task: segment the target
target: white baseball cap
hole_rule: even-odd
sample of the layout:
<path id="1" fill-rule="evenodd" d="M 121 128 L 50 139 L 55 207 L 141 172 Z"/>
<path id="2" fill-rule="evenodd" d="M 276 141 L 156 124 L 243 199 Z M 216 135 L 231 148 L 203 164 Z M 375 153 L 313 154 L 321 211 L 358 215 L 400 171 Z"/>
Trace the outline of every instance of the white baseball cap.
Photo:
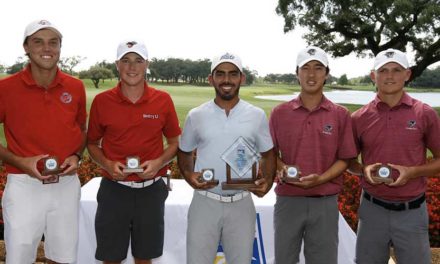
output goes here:
<path id="1" fill-rule="evenodd" d="M 62 39 L 62 35 L 56 26 L 47 20 L 36 20 L 27 25 L 27 26 L 25 29 L 23 41 L 23 43 L 26 41 L 27 37 L 31 36 L 32 35 L 38 31 L 44 29 L 49 29 L 56 33 L 59 37 L 61 39 Z"/>
<path id="2" fill-rule="evenodd" d="M 378 70 L 380 68 L 384 65 L 390 62 L 394 62 L 399 64 L 405 69 L 409 68 L 409 63 L 406 56 L 402 51 L 394 49 L 388 49 L 383 51 L 382 51 L 377 54 L 374 63 L 374 70 Z"/>
<path id="3" fill-rule="evenodd" d="M 315 60 L 320 62 L 326 67 L 328 67 L 328 60 L 326 52 L 320 48 L 314 46 L 310 46 L 300 51 L 297 56 L 297 65 L 298 67 L 302 67 L 302 66 L 310 61 Z"/>
<path id="4" fill-rule="evenodd" d="M 211 69 L 211 74 L 219 64 L 227 62 L 230 63 L 234 64 L 239 70 L 241 72 L 243 72 L 242 68 L 242 64 L 241 59 L 237 56 L 231 53 L 225 53 L 221 55 L 217 57 L 216 57 L 212 60 Z"/>
<path id="5" fill-rule="evenodd" d="M 120 43 L 117 49 L 117 60 L 120 60 L 125 54 L 133 52 L 136 53 L 141 56 L 144 60 L 148 60 L 148 53 L 147 49 L 145 45 L 142 41 L 136 40 L 125 40 Z"/>

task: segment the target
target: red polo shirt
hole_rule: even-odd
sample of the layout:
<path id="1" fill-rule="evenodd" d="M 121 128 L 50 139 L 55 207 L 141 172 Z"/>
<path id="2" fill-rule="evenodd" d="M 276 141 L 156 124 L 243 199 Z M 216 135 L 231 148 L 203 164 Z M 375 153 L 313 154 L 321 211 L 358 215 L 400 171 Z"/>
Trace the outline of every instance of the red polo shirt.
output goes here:
<path id="1" fill-rule="evenodd" d="M 440 122 L 437 113 L 429 106 L 415 99 L 411 98 L 408 94 L 404 93 L 399 104 L 391 108 L 377 97 L 371 102 L 352 114 L 355 139 L 362 156 L 363 164 L 366 165 L 379 162 L 407 166 L 416 166 L 426 163 L 426 148 L 433 150 L 440 150 Z M 402 201 L 406 201 L 416 197 L 425 192 L 426 186 L 426 177 L 422 177 L 409 181 L 406 185 L 395 187 L 389 187 L 384 184 L 374 186 L 369 184 L 362 178 L 361 184 L 363 189 L 375 197 L 389 200 Z M 392 176 L 395 180 L 398 176 L 398 172 L 393 169 Z"/>
<path id="2" fill-rule="evenodd" d="M 163 136 L 170 138 L 175 137 L 180 135 L 181 131 L 173 102 L 169 94 L 144 84 L 144 95 L 134 104 L 122 94 L 120 83 L 114 88 L 106 91 L 96 96 L 91 106 L 88 133 L 88 139 L 94 141 L 102 139 L 102 149 L 104 154 L 108 159 L 125 163 L 128 156 L 139 156 L 142 162 L 160 157 L 164 152 Z M 131 174 L 126 179 L 127 181 L 138 180 L 142 180 L 135 174 Z M 166 175 L 167 168 L 165 167 L 158 171 L 158 175 Z M 106 171 L 103 171 L 104 176 L 111 178 Z"/>
<path id="3" fill-rule="evenodd" d="M 28 157 L 44 154 L 56 155 L 62 163 L 65 158 L 77 152 L 82 142 L 81 127 L 86 121 L 86 98 L 84 86 L 82 82 L 58 70 L 55 78 L 47 89 L 36 84 L 31 75 L 31 63 L 21 72 L 0 80 L 0 122 L 4 123 L 4 130 L 8 149 L 17 156 Z M 6 168 L 9 173 L 24 173 L 18 169 L 6 163 Z"/>
<path id="4" fill-rule="evenodd" d="M 270 129 L 275 149 L 280 155 L 283 162 L 288 165 L 297 165 L 304 176 L 314 173 L 321 174 L 328 170 L 338 159 L 348 159 L 356 157 L 356 149 L 353 138 L 350 115 L 347 109 L 339 105 L 333 103 L 324 97 L 318 107 L 311 112 L 303 106 L 299 96 L 291 101 L 282 104 L 273 109 L 270 119 Z M 338 177 L 326 183 L 309 189 L 305 189 L 287 184 L 282 185 L 278 184 L 275 189 L 276 195 L 287 196 L 309 196 L 330 195 L 339 193 L 342 185 L 342 178 Z"/>

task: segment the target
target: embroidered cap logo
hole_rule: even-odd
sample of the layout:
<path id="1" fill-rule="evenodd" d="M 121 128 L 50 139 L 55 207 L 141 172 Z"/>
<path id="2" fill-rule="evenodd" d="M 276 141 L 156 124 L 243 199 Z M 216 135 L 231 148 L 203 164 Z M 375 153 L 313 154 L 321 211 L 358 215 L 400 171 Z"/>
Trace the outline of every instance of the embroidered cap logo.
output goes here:
<path id="1" fill-rule="evenodd" d="M 388 51 L 390 52 L 386 52 L 385 55 L 386 57 L 390 58 L 394 57 L 394 54 L 396 54 L 392 51 Z"/>
<path id="2" fill-rule="evenodd" d="M 127 42 L 126 44 L 128 48 L 132 48 L 133 46 L 137 44 L 137 42 L 135 41 L 129 41 L 131 42 Z"/>
<path id="3" fill-rule="evenodd" d="M 227 53 L 223 55 L 222 55 L 220 59 L 221 60 L 231 60 L 235 59 L 235 56 L 231 54 Z"/>
<path id="4" fill-rule="evenodd" d="M 312 48 L 313 49 L 309 49 L 307 52 L 308 54 L 312 56 L 316 54 L 316 50 Z"/>
<path id="5" fill-rule="evenodd" d="M 46 20 L 42 20 L 38 22 L 38 24 L 43 25 L 48 25 L 52 24 L 48 21 Z"/>

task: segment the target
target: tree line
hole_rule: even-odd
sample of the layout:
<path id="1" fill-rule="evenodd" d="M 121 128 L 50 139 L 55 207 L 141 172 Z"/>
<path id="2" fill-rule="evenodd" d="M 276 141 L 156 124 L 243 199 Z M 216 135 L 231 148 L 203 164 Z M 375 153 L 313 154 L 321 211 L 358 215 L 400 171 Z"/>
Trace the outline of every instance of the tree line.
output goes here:
<path id="1" fill-rule="evenodd" d="M 147 80 L 151 82 L 184 83 L 198 85 L 207 85 L 207 77 L 210 72 L 211 61 L 208 59 L 199 60 L 181 59 L 175 58 L 161 59 L 153 58 L 150 63 L 147 76 Z M 61 70 L 70 74 L 78 76 L 81 79 L 91 79 L 96 89 L 99 88 L 99 83 L 107 79 L 119 78 L 115 63 L 104 61 L 98 62 L 87 70 L 77 72 L 73 70 L 86 58 L 80 56 L 60 57 L 59 66 Z M 440 88 L 440 66 L 433 69 L 427 69 L 418 77 L 408 84 L 412 87 L 431 88 Z M 338 78 L 330 75 L 326 84 L 351 85 L 371 85 L 372 82 L 368 74 L 360 77 L 348 79 L 346 73 Z M 298 83 L 296 74 L 292 73 L 283 74 L 275 73 L 270 73 L 261 78 L 262 82 L 271 83 L 294 84 Z M 5 72 L 9 75 L 17 72 L 24 68 L 27 62 L 27 58 L 19 57 L 16 62 L 10 67 L 0 64 L 0 73 Z M 247 68 L 243 69 L 247 77 L 246 85 L 250 85 L 254 83 L 258 77 L 258 73 Z"/>
<path id="2" fill-rule="evenodd" d="M 207 59 L 200 60 L 196 60 L 173 58 L 163 59 L 153 58 L 150 62 L 147 75 L 147 81 L 152 82 L 181 83 L 185 83 L 197 85 L 207 85 L 208 81 L 207 76 L 210 74 L 211 60 Z M 72 75 L 76 75 L 81 79 L 91 79 L 96 89 L 99 88 L 99 83 L 107 79 L 119 78 L 115 63 L 104 61 L 98 62 L 86 70 L 75 72 L 74 68 L 86 58 L 77 55 L 72 57 L 60 57 L 59 66 L 61 70 Z M 8 67 L 1 65 L 0 72 L 5 72 L 11 74 L 18 72 L 25 67 L 28 60 L 20 56 L 12 66 Z M 258 72 L 243 67 L 243 71 L 246 75 L 246 85 L 251 85 L 257 77 Z"/>

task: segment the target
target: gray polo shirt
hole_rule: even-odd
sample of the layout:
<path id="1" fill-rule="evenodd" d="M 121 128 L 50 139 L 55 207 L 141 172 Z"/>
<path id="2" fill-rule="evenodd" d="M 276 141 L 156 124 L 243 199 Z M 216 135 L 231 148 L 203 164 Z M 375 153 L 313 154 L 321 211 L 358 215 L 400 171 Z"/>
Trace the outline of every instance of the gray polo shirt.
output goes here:
<path id="1" fill-rule="evenodd" d="M 215 176 L 220 182 L 220 184 L 209 190 L 215 193 L 225 195 L 239 192 L 235 190 L 221 190 L 221 182 L 226 181 L 226 164 L 221 157 L 225 152 L 235 141 L 241 137 L 247 141 L 258 153 L 265 152 L 269 150 L 274 146 L 270 135 L 267 117 L 262 109 L 254 106 L 245 101 L 241 100 L 231 110 L 228 117 L 224 110 L 217 105 L 211 100 L 191 110 L 188 114 L 180 140 L 179 147 L 182 151 L 189 152 L 197 148 L 197 157 L 195 165 L 195 171 L 201 171 L 202 169 L 213 168 L 215 171 Z M 238 177 L 232 169 L 232 177 Z"/>

